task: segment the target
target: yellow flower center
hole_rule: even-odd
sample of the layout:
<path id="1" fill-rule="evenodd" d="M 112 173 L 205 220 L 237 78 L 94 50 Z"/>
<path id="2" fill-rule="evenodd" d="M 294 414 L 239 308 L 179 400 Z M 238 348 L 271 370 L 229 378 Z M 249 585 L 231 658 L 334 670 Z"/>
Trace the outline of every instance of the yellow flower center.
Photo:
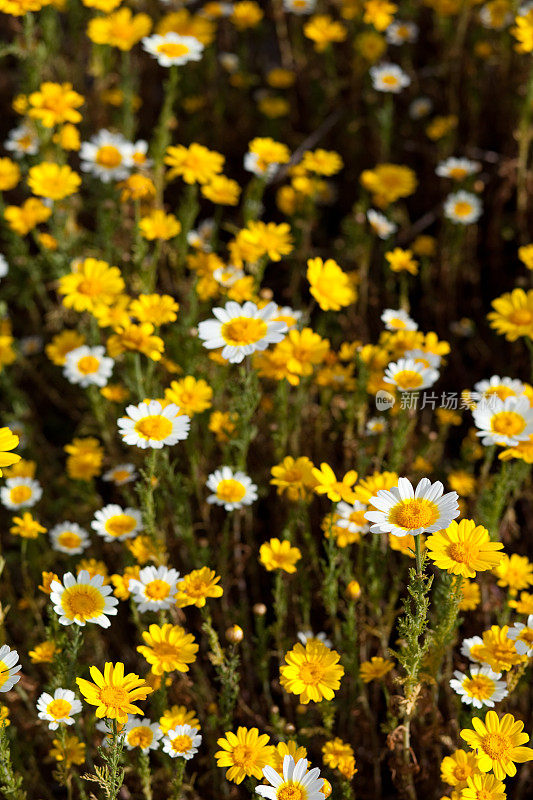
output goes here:
<path id="1" fill-rule="evenodd" d="M 137 433 L 144 439 L 151 439 L 161 441 L 168 437 L 172 432 L 172 422 L 167 417 L 160 415 L 154 415 L 145 417 L 137 421 L 134 428 Z"/>
<path id="2" fill-rule="evenodd" d="M 397 77 L 391 74 L 386 75 L 382 76 L 382 80 L 385 85 L 390 86 L 396 86 L 398 82 L 398 81 Z"/>
<path id="3" fill-rule="evenodd" d="M 488 390 L 484 393 L 484 397 L 488 398 L 495 395 L 501 399 L 502 401 L 511 396 L 516 396 L 516 392 L 507 386 L 502 385 L 500 386 L 494 387 Z"/>
<path id="4" fill-rule="evenodd" d="M 403 329 L 407 326 L 404 320 L 400 318 L 393 318 L 389 320 L 389 324 L 393 326 L 394 328 L 399 329 Z"/>
<path id="5" fill-rule="evenodd" d="M 90 585 L 76 585 L 64 590 L 61 600 L 61 606 L 66 617 L 70 619 L 89 620 L 100 615 L 105 607 L 105 599 L 97 587 Z"/>
<path id="6" fill-rule="evenodd" d="M 156 51 L 170 58 L 177 58 L 186 55 L 189 51 L 189 47 L 181 43 L 169 42 L 159 44 Z"/>
<path id="7" fill-rule="evenodd" d="M 438 506 L 434 503 L 425 499 L 410 499 L 399 503 L 392 508 L 389 514 L 389 521 L 399 527 L 407 530 L 411 530 L 428 527 L 434 524 L 439 517 L 439 511 Z"/>
<path id="8" fill-rule="evenodd" d="M 489 733 L 481 739 L 481 746 L 484 752 L 491 758 L 498 761 L 507 759 L 511 748 L 511 743 L 509 737 L 499 733 Z"/>
<path id="9" fill-rule="evenodd" d="M 494 691 L 494 681 L 485 675 L 478 675 L 464 681 L 463 686 L 469 696 L 481 700 L 490 699 Z"/>
<path id="10" fill-rule="evenodd" d="M 519 308 L 514 310 L 510 313 L 508 318 L 510 322 L 516 325 L 529 325 L 533 320 L 533 313 L 531 310 L 524 308 Z"/>
<path id="11" fill-rule="evenodd" d="M 226 479 L 219 482 L 216 490 L 216 494 L 219 499 L 225 502 L 232 502 L 230 503 L 239 502 L 245 495 L 246 491 L 243 484 L 233 479 Z"/>
<path id="12" fill-rule="evenodd" d="M 462 180 L 467 174 L 467 169 L 461 167 L 457 167 L 450 169 L 448 176 L 456 180 Z"/>
<path id="13" fill-rule="evenodd" d="M 454 777 L 458 782 L 462 782 L 466 781 L 469 776 L 471 775 L 472 771 L 467 765 L 457 765 L 454 771 Z"/>
<path id="14" fill-rule="evenodd" d="M 61 719 L 69 716 L 71 708 L 71 703 L 63 699 L 55 699 L 49 703 L 46 709 L 48 714 L 56 719 Z"/>
<path id="15" fill-rule="evenodd" d="M 81 541 L 81 537 L 76 533 L 72 531 L 67 530 L 62 532 L 59 536 L 57 541 L 60 545 L 69 549 L 74 549 L 80 546 Z"/>
<path id="16" fill-rule="evenodd" d="M 170 589 L 170 585 L 165 581 L 160 579 L 156 579 L 149 582 L 145 587 L 145 593 L 146 597 L 152 600 L 161 600 L 168 597 Z"/>
<path id="17" fill-rule="evenodd" d="M 305 800 L 307 793 L 300 785 L 290 783 L 281 786 L 276 793 L 277 800 Z"/>
<path id="18" fill-rule="evenodd" d="M 400 389 L 415 389 L 420 387 L 423 382 L 422 376 L 417 372 L 413 370 L 403 370 L 395 374 L 394 378 L 397 384 Z"/>
<path id="19" fill-rule="evenodd" d="M 456 216 L 463 217 L 469 215 L 472 211 L 472 205 L 467 201 L 460 201 L 455 204 L 454 209 Z"/>
<path id="20" fill-rule="evenodd" d="M 255 753 L 252 747 L 245 744 L 237 744 L 232 751 L 232 759 L 235 766 L 246 769 L 249 765 L 254 763 L 254 757 Z"/>
<path id="21" fill-rule="evenodd" d="M 113 473 L 113 480 L 119 482 L 124 480 L 130 477 L 130 472 L 127 470 L 115 470 Z"/>
<path id="22" fill-rule="evenodd" d="M 78 369 L 82 374 L 86 375 L 91 374 L 97 372 L 99 365 L 99 359 L 91 355 L 88 355 L 83 357 L 78 361 L 77 365 Z"/>
<path id="23" fill-rule="evenodd" d="M 315 685 L 321 681 L 323 674 L 323 669 L 322 665 L 315 662 L 305 662 L 301 665 L 299 677 L 304 684 Z"/>
<path id="24" fill-rule="evenodd" d="M 112 169 L 118 167 L 122 162 L 122 155 L 117 147 L 110 145 L 105 145 L 100 147 L 96 155 L 96 163 L 101 166 L 107 169 Z"/>
<path id="25" fill-rule="evenodd" d="M 245 317 L 237 317 L 223 324 L 221 328 L 221 334 L 228 345 L 235 346 L 241 346 L 255 343 L 261 340 L 267 334 L 267 324 L 261 319 L 257 319 Z"/>
<path id="26" fill-rule="evenodd" d="M 32 495 L 32 491 L 31 488 L 25 485 L 21 485 L 12 488 L 10 492 L 10 498 L 12 503 L 17 504 L 23 503 L 30 499 Z"/>
<path id="27" fill-rule="evenodd" d="M 188 735 L 184 734 L 176 737 L 171 741 L 172 748 L 175 752 L 182 753 L 187 752 L 192 746 L 192 738 Z"/>
<path id="28" fill-rule="evenodd" d="M 360 527 L 366 526 L 367 522 L 364 515 L 365 515 L 366 509 L 363 510 L 352 512 L 349 517 L 349 521 L 354 524 Z"/>
<path id="29" fill-rule="evenodd" d="M 529 645 L 533 645 L 533 628 L 524 628 L 517 639 L 522 641 Z"/>
<path id="30" fill-rule="evenodd" d="M 459 563 L 469 563 L 472 559 L 473 554 L 471 546 L 467 543 L 463 542 L 453 542 L 448 549 L 448 554 L 450 558 Z"/>
<path id="31" fill-rule="evenodd" d="M 117 709 L 121 709 L 129 703 L 129 696 L 127 690 L 121 687 L 107 685 L 99 689 L 99 699 L 102 705 L 113 707 Z"/>
<path id="32" fill-rule="evenodd" d="M 162 642 L 157 642 L 152 645 L 152 651 L 159 659 L 164 660 L 170 658 L 176 658 L 178 655 L 178 647 L 175 645 L 165 641 L 160 641 Z"/>
<path id="33" fill-rule="evenodd" d="M 86 277 L 79 283 L 78 288 L 78 292 L 82 294 L 86 295 L 90 297 L 95 297 L 101 294 L 103 290 L 103 285 L 101 280 L 97 277 Z"/>
<path id="34" fill-rule="evenodd" d="M 0 661 L 0 688 L 2 687 L 9 677 L 9 669 L 6 664 L 2 661 Z"/>
<path id="35" fill-rule="evenodd" d="M 526 428 L 526 423 L 523 417 L 517 413 L 512 411 L 503 411 L 494 415 L 491 420 L 491 430 L 496 433 L 508 436 L 512 436 L 520 433 Z"/>
<path id="36" fill-rule="evenodd" d="M 108 534 L 112 536 L 119 537 L 132 531 L 135 527 L 136 521 L 132 516 L 125 514 L 119 514 L 121 515 L 116 515 L 107 520 L 105 524 L 105 529 Z"/>
<path id="37" fill-rule="evenodd" d="M 149 747 L 153 739 L 153 734 L 150 728 L 145 726 L 137 726 L 127 733 L 127 743 L 134 747 L 139 747 L 143 749 Z"/>

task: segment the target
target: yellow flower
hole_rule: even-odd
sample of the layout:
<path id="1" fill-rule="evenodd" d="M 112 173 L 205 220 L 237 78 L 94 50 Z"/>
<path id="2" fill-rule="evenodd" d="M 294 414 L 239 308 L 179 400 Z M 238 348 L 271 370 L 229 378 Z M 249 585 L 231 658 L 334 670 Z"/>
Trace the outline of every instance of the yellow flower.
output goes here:
<path id="1" fill-rule="evenodd" d="M 533 594 L 525 591 L 521 592 L 518 600 L 514 599 L 510 599 L 508 602 L 509 607 L 514 608 L 517 613 L 523 614 L 528 616 L 533 613 Z"/>
<path id="2" fill-rule="evenodd" d="M 144 238 L 150 241 L 157 239 L 170 240 L 179 234 L 181 230 L 181 224 L 177 218 L 172 214 L 166 214 L 161 210 L 153 210 L 149 215 L 140 219 L 139 227 Z"/>
<path id="3" fill-rule="evenodd" d="M 51 342 L 45 348 L 46 354 L 53 364 L 60 366 L 64 366 L 66 359 L 66 355 L 73 350 L 83 345 L 86 340 L 84 335 L 75 330 L 64 330 L 53 337 Z"/>
<path id="4" fill-rule="evenodd" d="M 189 725 L 198 730 L 202 729 L 200 723 L 194 711 L 189 710 L 184 706 L 174 705 L 169 709 L 165 710 L 162 717 L 159 720 L 160 727 L 164 734 L 180 725 Z"/>
<path id="5" fill-rule="evenodd" d="M 121 384 L 109 384 L 99 390 L 102 396 L 111 402 L 118 403 L 123 403 L 129 396 L 129 390 Z"/>
<path id="6" fill-rule="evenodd" d="M 294 740 L 290 740 L 287 742 L 281 741 L 276 746 L 270 762 L 269 763 L 275 771 L 282 773 L 284 757 L 288 755 L 292 756 L 296 764 L 301 759 L 307 757 L 307 751 L 305 747 L 298 745 Z"/>
<path id="7" fill-rule="evenodd" d="M 217 743 L 222 749 L 215 753 L 218 767 L 228 767 L 225 778 L 239 785 L 247 777 L 252 776 L 260 780 L 263 775 L 262 771 L 265 766 L 270 763 L 274 752 L 274 746 L 268 745 L 269 737 L 266 733 L 260 735 L 257 728 L 248 729 L 244 727 L 239 727 L 236 734 L 230 731 L 226 732 L 223 738 L 218 738 Z"/>
<path id="8" fill-rule="evenodd" d="M 186 575 L 178 582 L 177 587 L 176 602 L 179 608 L 191 605 L 201 608 L 205 606 L 207 598 L 217 598 L 223 596 L 223 591 L 222 587 L 217 585 L 220 580 L 220 576 L 217 576 L 215 572 L 207 567 L 202 567 L 201 569 L 195 570 Z"/>
<path id="9" fill-rule="evenodd" d="M 127 722 L 128 714 L 142 714 L 142 710 L 134 703 L 139 700 L 144 700 L 153 690 L 144 680 L 134 673 L 124 674 L 124 664 L 120 662 L 115 663 L 106 662 L 103 675 L 96 666 L 90 666 L 90 674 L 94 683 L 78 677 L 76 682 L 86 702 L 97 707 L 95 713 L 98 718 L 116 719 L 120 723 Z"/>
<path id="10" fill-rule="evenodd" d="M 488 630 L 483 632 L 482 638 L 483 642 L 476 651 L 476 655 L 480 662 L 486 663 L 496 672 L 501 672 L 508 671 L 515 665 L 527 660 L 516 652 L 514 641 L 507 636 L 509 628 L 506 624 L 502 627 L 494 625 Z"/>
<path id="11" fill-rule="evenodd" d="M 292 252 L 293 248 L 293 241 L 288 223 L 265 223 L 261 221 L 250 221 L 247 226 L 239 232 L 234 242 L 230 242 L 229 247 L 233 263 L 237 266 L 241 266 L 243 261 L 254 262 L 266 255 L 273 261 L 280 261 L 282 257 Z"/>
<path id="12" fill-rule="evenodd" d="M 212 151 L 200 144 L 192 143 L 188 148 L 182 145 L 167 147 L 164 163 L 171 167 L 167 175 L 168 181 L 179 176 L 188 184 L 207 184 L 217 175 L 221 172 L 226 158 L 216 151 Z"/>
<path id="13" fill-rule="evenodd" d="M 364 170 L 360 177 L 360 181 L 364 188 L 371 192 L 373 196 L 373 203 L 382 209 L 399 199 L 407 197 L 414 193 L 417 186 L 416 174 L 409 167 L 388 163 L 381 163 L 371 170 Z"/>
<path id="14" fill-rule="evenodd" d="M 285 655 L 285 665 L 280 666 L 280 683 L 286 691 L 300 696 L 300 703 L 319 702 L 324 699 L 332 700 L 336 691 L 340 686 L 340 681 L 344 673 L 344 667 L 339 664 L 340 656 L 335 650 L 331 650 L 318 640 L 308 640 L 305 647 L 300 643 L 296 644 L 293 649 Z"/>
<path id="15" fill-rule="evenodd" d="M 386 0 L 367 0 L 364 4 L 364 12 L 363 21 L 374 26 L 377 31 L 385 31 L 394 19 L 394 15 L 398 9 L 397 5 Z"/>
<path id="16" fill-rule="evenodd" d="M 43 162 L 29 169 L 28 186 L 34 194 L 52 200 L 60 200 L 73 194 L 77 191 L 81 183 L 81 177 L 76 173 L 67 165 L 62 166 L 52 162 Z"/>
<path id="17" fill-rule="evenodd" d="M 84 5 L 89 8 L 94 8 L 107 14 L 111 12 L 121 4 L 121 0 L 82 0 L 83 4 Z"/>
<path id="18" fill-rule="evenodd" d="M 314 47 L 317 52 L 323 52 L 332 42 L 341 42 L 345 40 L 347 35 L 347 29 L 339 22 L 334 20 L 330 15 L 325 14 L 323 15 L 314 15 L 304 26 L 304 32 L 305 36 L 314 42 Z"/>
<path id="19" fill-rule="evenodd" d="M 505 555 L 499 565 L 495 567 L 494 573 L 498 578 L 498 585 L 504 587 L 508 587 L 512 595 L 515 595 L 519 590 L 526 589 L 533 584 L 533 565 L 526 556 L 522 556 L 513 553 L 511 556 Z"/>
<path id="20" fill-rule="evenodd" d="M 364 683 L 368 683 L 374 680 L 378 680 L 382 678 L 393 669 L 394 665 L 392 661 L 387 660 L 380 657 L 371 657 L 373 658 L 369 661 L 362 662 L 360 666 L 360 676 Z"/>
<path id="21" fill-rule="evenodd" d="M 305 151 L 302 159 L 301 166 L 304 169 L 317 174 L 327 176 L 332 176 L 341 170 L 343 166 L 343 161 L 340 155 L 334 151 L 328 151 L 319 148 L 314 151 Z"/>
<path id="22" fill-rule="evenodd" d="M 115 299 L 124 289 L 125 285 L 119 270 L 116 266 L 110 266 L 107 262 L 91 258 L 85 258 L 76 270 L 60 278 L 58 292 L 64 296 L 63 303 L 67 308 L 71 308 L 79 312 L 86 310 L 92 312 L 96 306 L 100 304 L 111 305 Z"/>
<path id="23" fill-rule="evenodd" d="M 385 38 L 374 30 L 366 30 L 356 36 L 354 43 L 354 47 L 363 59 L 372 64 L 379 60 L 385 52 L 387 48 L 387 43 Z"/>
<path id="24" fill-rule="evenodd" d="M 69 735 L 67 734 L 63 740 L 59 739 L 53 739 L 53 746 L 48 754 L 58 762 L 65 762 L 65 767 L 69 770 L 74 765 L 80 765 L 84 763 L 85 759 L 85 755 L 86 745 L 78 739 L 77 735 Z"/>
<path id="25" fill-rule="evenodd" d="M 192 417 L 195 414 L 201 413 L 212 406 L 212 402 L 213 390 L 204 379 L 197 379 L 192 376 L 186 376 L 170 383 L 170 387 L 165 390 L 165 399 L 170 402 L 175 404 L 179 407 L 180 412 Z"/>
<path id="26" fill-rule="evenodd" d="M 339 767 L 339 765 L 343 760 L 354 756 L 354 752 L 352 746 L 348 743 L 344 742 L 341 738 L 335 736 L 335 738 L 326 742 L 322 747 L 323 763 L 332 769 Z"/>
<path id="27" fill-rule="evenodd" d="M 85 481 L 89 481 L 101 473 L 104 453 L 99 441 L 93 437 L 87 437 L 83 438 L 76 438 L 69 444 L 63 448 L 68 455 L 66 464 L 67 472 L 70 478 Z"/>
<path id="28" fill-rule="evenodd" d="M 218 442 L 221 443 L 227 442 L 236 433 L 236 424 L 238 417 L 235 413 L 229 412 L 213 411 L 210 417 L 208 428 L 215 436 Z"/>
<path id="29" fill-rule="evenodd" d="M 290 152 L 288 147 L 284 144 L 276 141 L 269 137 L 255 137 L 249 144 L 249 150 L 256 158 L 256 165 L 259 171 L 266 172 L 269 166 L 274 165 L 287 164 L 290 159 Z"/>
<path id="30" fill-rule="evenodd" d="M 19 207 L 11 205 L 6 207 L 4 213 L 4 217 L 12 231 L 22 236 L 26 235 L 37 225 L 48 220 L 53 210 L 47 206 L 40 200 L 36 198 L 29 198 Z"/>
<path id="31" fill-rule="evenodd" d="M 458 117 L 455 115 L 449 115 L 447 116 L 437 116 L 430 122 L 426 128 L 426 135 L 433 141 L 437 141 L 445 137 L 449 133 L 457 127 L 458 123 Z"/>
<path id="32" fill-rule="evenodd" d="M 122 8 L 108 16 L 102 17 L 96 17 L 90 20 L 87 29 L 87 35 L 92 42 L 116 47 L 123 51 L 128 51 L 139 41 L 150 33 L 152 26 L 152 22 L 149 16 L 143 13 L 134 15 L 129 8 Z"/>
<path id="33" fill-rule="evenodd" d="M 10 428 L 6 427 L 2 427 L 0 430 L 0 477 L 2 474 L 2 468 L 16 464 L 21 460 L 21 456 L 15 453 L 8 452 L 19 445 L 19 437 L 12 432 Z"/>
<path id="34" fill-rule="evenodd" d="M 487 774 L 478 774 L 468 778 L 466 787 L 461 790 L 460 800 L 506 800 L 505 785 L 493 775 Z"/>
<path id="35" fill-rule="evenodd" d="M 152 294 L 148 295 L 142 294 L 135 300 L 133 300 L 129 306 L 129 312 L 142 323 L 147 322 L 157 326 L 176 321 L 179 306 L 170 295 L 162 294 Z"/>
<path id="36" fill-rule="evenodd" d="M 31 513 L 25 510 L 20 518 L 17 516 L 12 518 L 13 525 L 10 529 L 11 533 L 22 538 L 31 539 L 37 539 L 40 533 L 45 533 L 47 529 L 34 519 Z"/>
<path id="37" fill-rule="evenodd" d="M 518 249 L 518 256 L 520 260 L 525 265 L 528 270 L 533 270 L 533 244 L 529 244 Z"/>
<path id="38" fill-rule="evenodd" d="M 404 250 L 398 247 L 393 250 L 385 253 L 385 257 L 390 267 L 393 272 L 408 272 L 413 275 L 418 274 L 418 262 L 413 257 L 413 250 Z"/>
<path id="39" fill-rule="evenodd" d="M 161 35 L 171 32 L 174 32 L 182 36 L 192 36 L 206 46 L 214 40 L 216 29 L 212 21 L 206 18 L 207 15 L 206 6 L 202 7 L 202 15 L 196 14 L 191 14 L 187 9 L 181 8 L 180 10 L 166 14 L 157 25 L 156 32 Z"/>
<path id="40" fill-rule="evenodd" d="M 60 581 L 56 573 L 43 571 L 42 574 L 42 584 L 38 586 L 39 590 L 48 595 L 51 593 L 51 583 L 54 581 Z"/>
<path id="41" fill-rule="evenodd" d="M 459 609 L 464 611 L 473 610 L 478 607 L 481 601 L 481 595 L 479 585 L 471 581 L 463 579 L 461 586 L 461 592 L 462 598 L 459 604 Z"/>
<path id="42" fill-rule="evenodd" d="M 318 257 L 307 261 L 307 279 L 310 285 L 310 292 L 317 301 L 322 310 L 338 310 L 355 302 L 356 298 L 356 292 L 347 275 L 332 258 L 325 261 Z"/>
<path id="43" fill-rule="evenodd" d="M 480 525 L 476 526 L 475 521 L 462 519 L 459 523 L 453 520 L 445 530 L 438 531 L 429 536 L 426 542 L 429 558 L 441 569 L 447 570 L 451 574 L 458 575 L 468 578 L 474 578 L 477 572 L 490 570 L 499 564 L 504 555 L 495 551 L 503 549 L 503 544 L 499 542 L 492 542 L 487 529 Z"/>
<path id="44" fill-rule="evenodd" d="M 327 463 L 322 462 L 319 469 L 314 467 L 312 472 L 317 484 L 313 490 L 318 494 L 326 494 L 331 501 L 336 503 L 342 500 L 348 503 L 353 503 L 356 498 L 354 491 L 353 486 L 357 480 L 358 475 L 356 471 L 352 470 L 348 471 L 342 479 L 342 481 L 338 481 L 331 467 Z"/>
<path id="45" fill-rule="evenodd" d="M 215 204 L 222 205 L 237 206 L 241 190 L 237 181 L 230 179 L 222 175 L 214 175 L 208 183 L 202 186 L 201 191 L 203 196 Z"/>
<path id="46" fill-rule="evenodd" d="M 0 191 L 6 191 L 15 187 L 18 183 L 20 179 L 20 168 L 15 162 L 5 156 L 4 158 L 0 158 Z"/>
<path id="47" fill-rule="evenodd" d="M 147 322 L 139 325 L 131 324 L 125 328 L 119 327 L 116 333 L 107 339 L 107 349 L 110 356 L 114 358 L 127 351 L 138 352 L 142 353 L 154 361 L 159 361 L 164 351 L 164 341 L 158 336 L 154 334 L 154 325 Z"/>
<path id="48" fill-rule="evenodd" d="M 259 560 L 268 571 L 280 569 L 288 573 L 294 573 L 298 570 L 295 565 L 302 557 L 299 548 L 291 546 L 291 543 L 287 540 L 280 541 L 278 538 L 273 538 L 268 542 L 263 543 L 260 548 L 260 556 Z"/>
<path id="49" fill-rule="evenodd" d="M 526 13 L 528 14 L 518 15 L 515 19 L 515 27 L 510 30 L 511 34 L 514 36 L 518 43 L 515 47 L 515 50 L 520 53 L 529 53 L 533 52 L 533 10 L 531 9 Z"/>
<path id="50" fill-rule="evenodd" d="M 90 578 L 94 577 L 96 575 L 101 575 L 103 578 L 103 585 L 109 584 L 109 576 L 106 564 L 102 561 L 92 558 L 85 558 L 80 560 L 76 566 L 76 574 L 79 574 L 83 570 L 87 571 Z"/>
<path id="51" fill-rule="evenodd" d="M 285 493 L 290 500 L 294 502 L 301 500 L 307 500 L 311 497 L 313 490 L 317 483 L 313 473 L 314 463 L 307 457 L 303 456 L 295 459 L 290 456 L 286 456 L 281 463 L 272 467 L 271 472 L 273 477 L 269 483 L 277 487 L 277 494 L 282 495 Z"/>
<path id="52" fill-rule="evenodd" d="M 140 565 L 134 565 L 136 566 L 126 567 L 123 574 L 113 574 L 110 579 L 115 588 L 114 593 L 116 597 L 122 600 L 127 600 L 131 595 L 129 588 L 129 583 L 131 579 L 139 579 L 140 573 Z"/>
<path id="53" fill-rule="evenodd" d="M 38 91 L 31 93 L 28 97 L 30 108 L 28 113 L 31 118 L 39 120 L 45 128 L 51 128 L 56 125 L 67 122 L 72 123 L 81 122 L 82 116 L 76 109 L 84 103 L 83 96 L 74 91 L 71 83 L 60 83 L 46 82 L 41 84 Z"/>
<path id="54" fill-rule="evenodd" d="M 467 785 L 467 780 L 474 775 L 480 774 L 477 764 L 477 757 L 475 753 L 462 750 L 457 750 L 451 755 L 445 757 L 441 763 L 441 779 L 458 790 L 460 790 Z"/>
<path id="55" fill-rule="evenodd" d="M 148 177 L 141 174 L 135 173 L 119 184 L 119 186 L 122 190 L 121 195 L 121 201 L 124 202 L 128 200 L 150 200 L 155 197 L 156 191 L 153 181 Z"/>
<path id="56" fill-rule="evenodd" d="M 529 741 L 529 736 L 523 732 L 524 722 L 518 721 L 510 714 L 506 714 L 500 719 L 495 711 L 489 710 L 486 715 L 484 723 L 480 718 L 474 717 L 472 723 L 474 730 L 463 729 L 460 735 L 477 754 L 478 758 L 478 767 L 481 772 L 486 773 L 492 770 L 497 780 L 503 780 L 508 775 L 512 777 L 517 773 L 515 763 L 522 763 L 533 760 L 533 749 L 522 745 Z"/>
<path id="57" fill-rule="evenodd" d="M 194 663 L 199 647 L 196 643 L 193 635 L 187 633 L 183 627 L 167 623 L 161 626 L 155 624 L 149 625 L 149 631 L 145 631 L 141 634 L 145 644 L 137 647 L 137 651 L 143 655 L 151 666 L 152 672 L 156 675 L 161 675 L 165 672 L 171 672 L 175 670 L 186 673 L 189 669 L 189 664 Z"/>
<path id="58" fill-rule="evenodd" d="M 55 654 L 60 651 L 56 644 L 53 640 L 48 640 L 36 645 L 34 649 L 29 651 L 28 655 L 32 663 L 38 664 L 41 663 L 53 663 Z"/>
<path id="59" fill-rule="evenodd" d="M 399 477 L 397 473 L 385 471 L 384 473 L 375 472 L 370 476 L 361 479 L 355 490 L 356 499 L 363 503 L 368 504 L 371 497 L 377 494 L 378 490 L 389 489 L 397 485 Z"/>
<path id="60" fill-rule="evenodd" d="M 523 335 L 533 339 L 533 289 L 526 292 L 522 289 L 518 288 L 509 293 L 506 293 L 492 301 L 492 305 L 495 310 L 487 315 L 488 320 L 497 333 L 504 334 L 508 341 L 515 341 Z"/>
<path id="61" fill-rule="evenodd" d="M 256 27 L 263 18 L 264 14 L 259 5 L 251 0 L 241 0 L 233 4 L 231 14 L 229 18 L 235 27 L 240 31 L 250 28 Z"/>
<path id="62" fill-rule="evenodd" d="M 498 458 L 503 461 L 508 461 L 514 458 L 522 460 L 527 464 L 533 464 L 533 433 L 528 440 L 518 442 L 517 444 L 512 447 L 504 449 L 498 454 Z"/>

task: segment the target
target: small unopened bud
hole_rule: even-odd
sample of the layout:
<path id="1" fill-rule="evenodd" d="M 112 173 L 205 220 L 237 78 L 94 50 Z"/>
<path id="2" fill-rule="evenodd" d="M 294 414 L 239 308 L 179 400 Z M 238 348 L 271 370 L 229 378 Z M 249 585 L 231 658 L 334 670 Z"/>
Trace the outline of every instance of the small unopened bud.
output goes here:
<path id="1" fill-rule="evenodd" d="M 235 624 L 227 629 L 225 633 L 226 638 L 229 642 L 234 643 L 239 643 L 243 640 L 244 636 L 243 631 L 241 627 Z"/>
<path id="2" fill-rule="evenodd" d="M 355 580 L 351 580 L 348 584 L 346 588 L 346 594 L 349 599 L 353 600 L 357 600 L 361 595 L 361 588 L 359 582 Z"/>
<path id="3" fill-rule="evenodd" d="M 253 611 L 255 615 L 260 616 L 264 616 L 267 612 L 267 608 L 265 604 L 263 603 L 256 603 L 253 607 Z"/>

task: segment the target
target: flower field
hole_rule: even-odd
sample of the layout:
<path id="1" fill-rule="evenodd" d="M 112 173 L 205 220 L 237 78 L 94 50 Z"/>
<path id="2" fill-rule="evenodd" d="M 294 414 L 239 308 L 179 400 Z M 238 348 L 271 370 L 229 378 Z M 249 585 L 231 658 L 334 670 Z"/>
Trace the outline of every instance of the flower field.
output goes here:
<path id="1" fill-rule="evenodd" d="M 527 800 L 533 796 L 532 698 L 533 615 L 533 2 L 521 0 L 0 0 L 0 796 L 8 800 L 392 800 Z"/>

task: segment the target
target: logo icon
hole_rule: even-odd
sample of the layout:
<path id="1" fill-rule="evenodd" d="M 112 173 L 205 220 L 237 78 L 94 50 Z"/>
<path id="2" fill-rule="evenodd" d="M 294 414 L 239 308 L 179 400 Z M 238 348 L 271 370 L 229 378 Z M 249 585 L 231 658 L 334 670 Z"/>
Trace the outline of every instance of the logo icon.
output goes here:
<path id="1" fill-rule="evenodd" d="M 385 411 L 392 407 L 395 403 L 395 397 L 390 393 L 384 390 L 379 390 L 376 394 L 375 399 L 375 403 L 377 411 Z"/>

